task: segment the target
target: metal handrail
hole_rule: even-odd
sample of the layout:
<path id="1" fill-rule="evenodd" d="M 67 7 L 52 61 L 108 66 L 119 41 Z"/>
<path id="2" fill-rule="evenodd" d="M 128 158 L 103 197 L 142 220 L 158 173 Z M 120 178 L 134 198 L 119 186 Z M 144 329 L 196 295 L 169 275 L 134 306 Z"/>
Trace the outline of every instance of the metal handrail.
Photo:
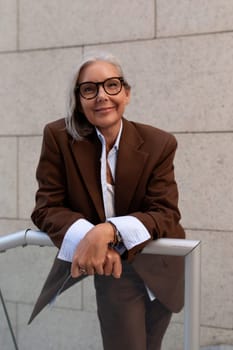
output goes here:
<path id="1" fill-rule="evenodd" d="M 148 254 L 170 255 L 177 256 L 181 256 L 185 257 L 185 295 L 184 318 L 184 350 L 200 350 L 200 274 L 201 242 L 197 240 L 179 239 L 162 238 L 151 242 L 144 248 L 143 253 Z M 15 233 L 0 237 L 0 252 L 20 246 L 34 245 L 39 246 L 53 246 L 52 242 L 46 233 L 29 229 Z"/>
<path id="2" fill-rule="evenodd" d="M 0 236 L 0 253 L 16 247 L 20 246 L 24 247 L 28 245 L 45 246 L 54 246 L 53 242 L 52 242 L 47 234 L 43 232 L 29 229 L 24 230 L 14 233 L 3 236 Z"/>

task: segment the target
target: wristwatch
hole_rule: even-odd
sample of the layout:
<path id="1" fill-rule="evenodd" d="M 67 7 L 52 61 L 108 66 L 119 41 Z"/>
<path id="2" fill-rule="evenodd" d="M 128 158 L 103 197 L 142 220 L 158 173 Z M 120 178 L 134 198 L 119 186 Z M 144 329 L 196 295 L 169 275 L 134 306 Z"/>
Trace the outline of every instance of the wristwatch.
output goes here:
<path id="1" fill-rule="evenodd" d="M 123 240 L 123 239 L 119 231 L 115 225 L 110 221 L 107 221 L 113 226 L 114 230 L 114 238 L 113 242 L 110 242 L 109 245 L 110 247 L 120 254 L 122 260 L 127 260 L 128 256 L 128 251 L 125 246 Z"/>
<path id="2" fill-rule="evenodd" d="M 113 248 L 117 247 L 118 246 L 122 243 L 123 243 L 123 240 L 121 235 L 119 231 L 115 225 L 110 221 L 107 221 L 113 226 L 114 230 L 114 238 L 113 242 L 110 242 L 110 246 Z"/>

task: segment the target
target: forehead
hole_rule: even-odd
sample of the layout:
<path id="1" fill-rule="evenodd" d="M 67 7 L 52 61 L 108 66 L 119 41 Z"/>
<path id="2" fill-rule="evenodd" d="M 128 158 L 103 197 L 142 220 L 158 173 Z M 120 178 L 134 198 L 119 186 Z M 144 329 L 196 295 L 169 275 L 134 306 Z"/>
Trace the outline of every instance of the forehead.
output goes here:
<path id="1" fill-rule="evenodd" d="M 91 81 L 95 82 L 102 81 L 108 78 L 118 76 L 120 75 L 117 67 L 113 64 L 108 62 L 102 61 L 95 61 L 97 62 L 92 62 L 83 67 L 79 75 L 79 80 L 78 78 L 79 83 L 86 81 Z"/>

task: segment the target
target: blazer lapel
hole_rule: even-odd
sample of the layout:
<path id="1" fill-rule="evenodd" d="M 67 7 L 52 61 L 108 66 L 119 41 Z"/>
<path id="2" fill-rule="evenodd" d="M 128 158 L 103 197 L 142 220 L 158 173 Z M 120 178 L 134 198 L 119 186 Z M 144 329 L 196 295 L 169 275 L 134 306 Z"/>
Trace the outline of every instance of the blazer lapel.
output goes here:
<path id="1" fill-rule="evenodd" d="M 138 133 L 134 126 L 123 118 L 123 126 L 122 135 L 120 143 L 116 171 L 115 203 L 116 213 L 117 216 L 122 215 L 126 215 L 127 212 L 134 195 L 136 188 L 144 169 L 144 166 L 148 158 L 148 153 L 141 151 L 141 146 L 144 142 L 142 138 Z"/>
<path id="2" fill-rule="evenodd" d="M 71 141 L 70 146 L 74 156 L 78 168 L 83 179 L 83 183 L 86 187 L 96 209 L 101 221 L 105 221 L 105 216 L 102 195 L 101 189 L 100 168 L 101 144 L 97 138 L 94 136 L 86 140 L 83 140 L 76 142 Z"/>

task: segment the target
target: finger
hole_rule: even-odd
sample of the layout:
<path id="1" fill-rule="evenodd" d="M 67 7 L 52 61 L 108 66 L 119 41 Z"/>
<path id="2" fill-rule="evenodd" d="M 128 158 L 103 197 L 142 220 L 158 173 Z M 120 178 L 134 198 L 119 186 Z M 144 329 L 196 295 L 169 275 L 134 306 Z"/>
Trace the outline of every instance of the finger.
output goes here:
<path id="1" fill-rule="evenodd" d="M 112 273 L 113 277 L 118 278 L 120 278 L 122 273 L 122 266 L 121 261 L 120 259 L 116 259 L 113 265 Z"/>
<path id="2" fill-rule="evenodd" d="M 73 262 L 72 261 L 71 270 L 71 274 L 72 278 L 76 278 L 82 275 L 82 271 L 81 273 L 80 268 L 78 264 Z"/>
<path id="3" fill-rule="evenodd" d="M 102 264 L 101 265 L 95 266 L 94 270 L 96 274 L 103 275 L 104 273 L 104 268 Z"/>
<path id="4" fill-rule="evenodd" d="M 87 275 L 87 271 L 84 267 L 80 267 L 79 265 L 79 272 L 83 275 Z"/>
<path id="5" fill-rule="evenodd" d="M 94 275 L 95 273 L 95 268 L 93 266 L 89 266 L 85 268 L 87 276 L 88 275 Z"/>
<path id="6" fill-rule="evenodd" d="M 107 259 L 105 264 L 104 267 L 104 275 L 108 276 L 112 275 L 113 269 L 113 262 L 109 259 Z"/>

